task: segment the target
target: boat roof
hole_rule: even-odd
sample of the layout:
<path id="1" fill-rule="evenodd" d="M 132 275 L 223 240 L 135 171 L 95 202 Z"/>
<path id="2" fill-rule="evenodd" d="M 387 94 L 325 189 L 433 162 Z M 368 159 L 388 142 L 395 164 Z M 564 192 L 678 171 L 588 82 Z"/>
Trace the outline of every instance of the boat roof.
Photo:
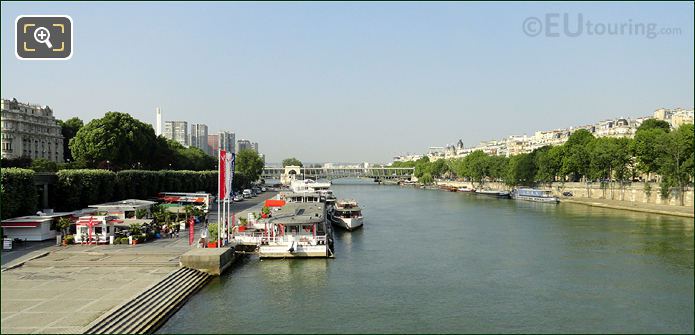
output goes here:
<path id="1" fill-rule="evenodd" d="M 153 201 L 134 199 L 126 199 L 126 200 L 110 202 L 99 204 L 93 205 L 89 205 L 89 207 L 94 208 L 128 208 L 133 207 L 135 208 L 140 207 L 144 207 L 151 206 L 157 203 Z"/>
<path id="2" fill-rule="evenodd" d="M 325 214 L 325 205 L 322 203 L 288 203 L 284 206 L 274 209 L 271 213 L 271 218 L 267 220 L 270 223 L 288 225 L 295 225 L 317 223 L 321 223 L 325 222 L 324 212 Z"/>

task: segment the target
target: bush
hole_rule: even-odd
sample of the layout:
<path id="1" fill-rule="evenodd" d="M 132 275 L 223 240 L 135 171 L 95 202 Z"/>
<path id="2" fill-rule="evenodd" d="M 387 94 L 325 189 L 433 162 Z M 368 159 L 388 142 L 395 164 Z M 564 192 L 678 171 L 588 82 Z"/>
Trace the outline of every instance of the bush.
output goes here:
<path id="1" fill-rule="evenodd" d="M 57 173 L 56 195 L 57 199 L 56 207 L 60 210 L 72 210 L 86 207 L 90 205 L 106 202 L 114 200 L 114 195 L 115 173 L 107 170 L 62 170 Z"/>
<path id="2" fill-rule="evenodd" d="M 36 172 L 54 172 L 58 171 L 58 164 L 52 161 L 45 159 L 40 158 L 33 161 L 30 168 Z"/>
<path id="3" fill-rule="evenodd" d="M 74 244 L 74 236 L 72 235 L 67 235 L 65 238 L 66 243 L 69 244 Z"/>
<path id="4" fill-rule="evenodd" d="M 218 237 L 218 224 L 216 223 L 211 223 L 209 224 L 208 225 L 208 240 L 212 242 L 213 241 L 217 241 Z"/>
<path id="5" fill-rule="evenodd" d="M 0 188 L 2 204 L 2 219 L 10 218 L 18 216 L 27 215 L 35 213 L 37 207 L 39 196 L 34 184 L 34 171 L 26 169 L 16 168 L 3 168 L 1 169 L 2 180 Z"/>

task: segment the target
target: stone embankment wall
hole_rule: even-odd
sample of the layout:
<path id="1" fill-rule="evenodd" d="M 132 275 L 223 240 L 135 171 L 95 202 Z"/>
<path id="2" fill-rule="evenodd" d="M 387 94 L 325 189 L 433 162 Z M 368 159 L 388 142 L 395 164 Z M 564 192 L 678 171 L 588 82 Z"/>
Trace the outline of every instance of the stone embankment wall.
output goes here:
<path id="1" fill-rule="evenodd" d="M 664 205 L 681 206 L 681 201 L 678 189 L 672 189 L 670 196 L 666 199 L 661 197 L 659 183 L 650 183 L 651 190 L 648 195 L 645 190 L 644 183 L 638 182 L 632 183 L 621 187 L 619 183 L 607 184 L 603 186 L 599 183 L 588 184 L 579 182 L 577 183 L 554 183 L 547 185 L 537 186 L 541 189 L 550 190 L 556 195 L 561 196 L 562 192 L 572 192 L 574 197 L 578 197 L 594 199 L 606 199 L 623 201 Z M 477 188 L 477 183 L 452 181 L 439 181 L 437 185 L 460 187 Z M 683 202 L 684 206 L 694 207 L 694 193 L 692 187 L 685 190 Z M 484 184 L 485 188 L 504 190 L 511 190 L 510 186 L 497 182 L 489 182 Z"/>

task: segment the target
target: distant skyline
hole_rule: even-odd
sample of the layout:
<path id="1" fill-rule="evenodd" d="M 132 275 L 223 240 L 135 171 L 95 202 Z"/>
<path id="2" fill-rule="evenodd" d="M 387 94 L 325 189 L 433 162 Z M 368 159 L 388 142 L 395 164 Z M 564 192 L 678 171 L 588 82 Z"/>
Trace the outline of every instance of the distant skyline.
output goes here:
<path id="1" fill-rule="evenodd" d="M 292 157 L 308 162 L 389 162 L 394 155 L 425 152 L 428 146 L 454 144 L 460 137 L 467 147 L 487 140 L 585 124 L 616 117 L 642 117 L 659 108 L 692 108 L 694 97 L 693 3 L 203 3 L 164 3 L 2 2 L 2 24 L 1 97 L 51 106 L 57 118 L 65 119 L 76 116 L 87 122 L 109 111 L 127 112 L 146 123 L 155 124 L 155 107 L 162 107 L 163 121 L 176 120 L 207 124 L 211 135 L 225 129 L 236 133 L 236 137 L 258 142 L 269 163 Z M 70 14 L 74 23 L 74 55 L 69 61 L 20 61 L 14 57 L 14 21 L 21 14 Z M 527 17 L 543 17 L 549 13 L 567 13 L 597 22 L 643 22 L 680 30 L 678 34 L 648 38 L 644 36 L 530 36 L 522 30 Z"/>

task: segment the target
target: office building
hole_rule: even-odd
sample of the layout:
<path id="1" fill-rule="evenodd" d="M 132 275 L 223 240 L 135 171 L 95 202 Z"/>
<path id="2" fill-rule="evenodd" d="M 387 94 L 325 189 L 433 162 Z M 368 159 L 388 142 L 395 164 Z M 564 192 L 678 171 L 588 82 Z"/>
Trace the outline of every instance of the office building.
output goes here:
<path id="1" fill-rule="evenodd" d="M 165 121 L 164 126 L 163 136 L 167 139 L 175 141 L 186 147 L 190 145 L 189 141 L 188 130 L 188 123 L 185 121 Z"/>
<path id="2" fill-rule="evenodd" d="M 190 146 L 200 149 L 207 154 L 210 154 L 210 149 L 208 143 L 208 126 L 204 124 L 192 124 L 190 134 Z"/>

